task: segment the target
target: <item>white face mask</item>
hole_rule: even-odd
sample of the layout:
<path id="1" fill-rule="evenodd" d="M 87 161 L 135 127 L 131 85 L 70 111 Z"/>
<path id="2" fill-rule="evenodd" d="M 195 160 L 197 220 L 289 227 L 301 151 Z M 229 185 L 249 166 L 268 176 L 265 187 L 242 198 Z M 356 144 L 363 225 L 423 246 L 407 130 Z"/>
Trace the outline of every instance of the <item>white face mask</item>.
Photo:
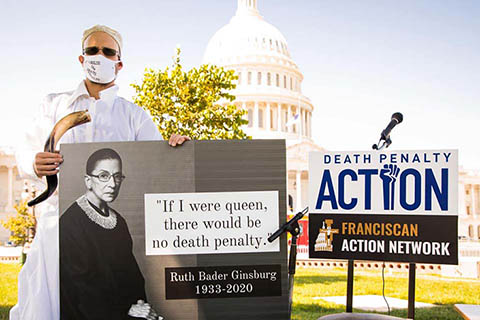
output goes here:
<path id="1" fill-rule="evenodd" d="M 115 69 L 116 64 L 121 61 L 114 61 L 107 58 L 100 54 L 95 56 L 83 55 L 84 59 L 83 66 L 86 77 L 91 81 L 97 83 L 104 84 L 108 83 L 112 81 L 116 78 Z"/>

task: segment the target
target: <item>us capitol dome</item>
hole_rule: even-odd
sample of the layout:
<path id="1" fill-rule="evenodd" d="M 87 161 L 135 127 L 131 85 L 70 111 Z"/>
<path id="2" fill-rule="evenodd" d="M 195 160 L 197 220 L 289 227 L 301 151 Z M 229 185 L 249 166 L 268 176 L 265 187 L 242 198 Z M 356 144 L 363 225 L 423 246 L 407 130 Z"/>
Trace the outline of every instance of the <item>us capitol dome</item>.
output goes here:
<path id="1" fill-rule="evenodd" d="M 289 206 L 296 212 L 307 206 L 308 182 L 308 152 L 324 150 L 314 143 L 311 137 L 313 104 L 301 91 L 303 76 L 290 54 L 286 39 L 278 29 L 264 20 L 257 8 L 257 0 L 238 0 L 237 11 L 228 24 L 218 30 L 210 40 L 204 54 L 204 63 L 215 64 L 235 71 L 239 77 L 236 89 L 231 92 L 236 96 L 235 105 L 248 111 L 249 124 L 244 130 L 255 139 L 286 139 L 287 151 L 288 190 Z M 459 244 L 459 266 L 442 266 L 440 273 L 451 276 L 480 277 L 480 173 L 468 172 L 461 168 L 459 176 L 459 235 L 461 240 Z M 308 258 L 308 247 L 303 244 L 300 237 L 298 247 L 298 259 Z"/>
<path id="2" fill-rule="evenodd" d="M 308 171 L 308 152 L 322 150 L 319 146 L 313 143 L 311 136 L 313 105 L 309 98 L 302 94 L 301 87 L 303 76 L 298 67 L 290 55 L 286 39 L 278 29 L 264 20 L 257 8 L 257 0 L 238 0 L 237 11 L 228 24 L 219 29 L 210 40 L 205 51 L 203 63 L 219 65 L 234 70 L 238 76 L 237 88 L 231 92 L 236 98 L 234 104 L 239 108 L 246 109 L 249 123 L 244 131 L 255 139 L 286 139 L 287 151 L 288 189 L 290 207 L 294 210 L 301 210 L 307 205 Z"/>

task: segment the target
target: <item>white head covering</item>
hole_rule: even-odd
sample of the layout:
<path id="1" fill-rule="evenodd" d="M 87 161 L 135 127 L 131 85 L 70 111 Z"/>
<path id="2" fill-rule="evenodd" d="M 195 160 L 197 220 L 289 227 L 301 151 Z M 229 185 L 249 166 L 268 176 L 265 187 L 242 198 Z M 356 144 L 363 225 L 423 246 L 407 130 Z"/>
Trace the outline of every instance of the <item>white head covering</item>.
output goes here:
<path id="1" fill-rule="evenodd" d="M 84 43 L 87 37 L 93 33 L 96 32 L 104 32 L 110 35 L 117 43 L 121 52 L 123 43 L 122 38 L 119 32 L 107 26 L 103 25 L 96 25 L 88 29 L 83 32 L 82 43 L 82 48 L 83 50 Z"/>

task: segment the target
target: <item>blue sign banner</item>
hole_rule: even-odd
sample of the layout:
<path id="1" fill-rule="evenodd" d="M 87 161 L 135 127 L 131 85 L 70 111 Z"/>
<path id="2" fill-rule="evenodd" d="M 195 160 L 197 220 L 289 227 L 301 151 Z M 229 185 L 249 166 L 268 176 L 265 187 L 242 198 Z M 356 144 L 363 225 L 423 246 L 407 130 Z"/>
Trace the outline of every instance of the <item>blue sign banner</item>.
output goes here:
<path id="1" fill-rule="evenodd" d="M 458 215 L 458 152 L 454 150 L 429 150 L 422 151 L 366 152 L 320 152 L 310 153 L 309 164 L 309 205 L 310 213 L 412 214 Z"/>

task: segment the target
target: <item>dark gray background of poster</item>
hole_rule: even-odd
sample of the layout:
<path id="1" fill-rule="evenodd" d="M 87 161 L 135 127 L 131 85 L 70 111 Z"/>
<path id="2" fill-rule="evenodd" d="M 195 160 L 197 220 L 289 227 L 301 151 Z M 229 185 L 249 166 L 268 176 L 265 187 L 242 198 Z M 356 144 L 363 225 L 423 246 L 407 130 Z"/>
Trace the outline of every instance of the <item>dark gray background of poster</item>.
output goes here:
<path id="1" fill-rule="evenodd" d="M 111 205 L 126 219 L 134 244 L 134 254 L 146 281 L 146 289 L 150 302 L 159 313 L 168 319 L 202 320 L 211 319 L 288 319 L 287 308 L 288 297 L 286 259 L 287 255 L 285 235 L 280 238 L 280 252 L 270 253 L 145 256 L 145 248 L 144 193 L 222 192 L 229 191 L 279 191 L 280 225 L 286 221 L 286 157 L 284 140 L 253 140 L 247 141 L 232 140 L 228 141 L 196 141 L 186 142 L 183 146 L 172 148 L 165 141 L 149 142 L 130 142 L 67 144 L 62 145 L 60 150 L 65 160 L 61 168 L 59 183 L 60 197 L 60 212 L 66 210 L 72 202 L 85 192 L 84 177 L 86 160 L 96 150 L 107 147 L 116 150 L 122 158 L 123 164 L 122 170 L 126 177 L 118 197 Z M 176 267 L 254 265 L 260 264 L 282 264 L 282 297 L 248 297 L 240 298 L 165 300 L 164 273 L 165 267 Z"/>

